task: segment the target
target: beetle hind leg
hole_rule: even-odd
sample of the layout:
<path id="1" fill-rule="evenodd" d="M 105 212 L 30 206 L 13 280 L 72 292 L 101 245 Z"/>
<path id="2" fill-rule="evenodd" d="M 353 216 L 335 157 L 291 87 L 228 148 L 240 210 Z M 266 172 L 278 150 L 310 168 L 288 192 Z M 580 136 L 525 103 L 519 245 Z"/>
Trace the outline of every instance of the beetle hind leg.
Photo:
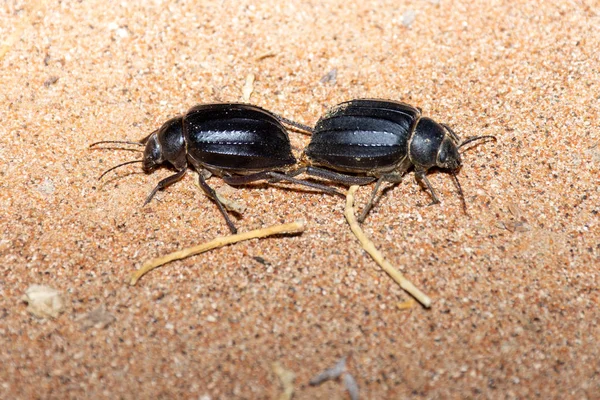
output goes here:
<path id="1" fill-rule="evenodd" d="M 334 183 L 348 186 L 357 185 L 365 185 L 371 183 L 377 179 L 370 176 L 360 176 L 348 175 L 332 171 L 322 168 L 308 166 L 287 173 L 287 175 L 293 177 L 305 173 L 311 176 L 324 179 Z"/>
<path id="2" fill-rule="evenodd" d="M 309 187 L 326 193 L 339 195 L 343 196 L 343 194 L 331 187 L 317 183 L 294 178 L 295 174 L 280 173 L 272 171 L 266 171 L 248 175 L 232 176 L 223 177 L 223 180 L 228 184 L 234 186 L 246 184 L 261 180 L 266 180 L 270 183 L 285 181 Z"/>

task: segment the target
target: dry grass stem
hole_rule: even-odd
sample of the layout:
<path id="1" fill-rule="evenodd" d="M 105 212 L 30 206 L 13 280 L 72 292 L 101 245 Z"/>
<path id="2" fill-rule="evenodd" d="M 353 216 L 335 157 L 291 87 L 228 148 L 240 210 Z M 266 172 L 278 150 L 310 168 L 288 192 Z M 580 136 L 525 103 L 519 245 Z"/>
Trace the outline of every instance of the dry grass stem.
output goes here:
<path id="1" fill-rule="evenodd" d="M 135 272 L 131 277 L 130 281 L 130 285 L 135 285 L 141 277 L 150 271 L 156 268 L 172 261 L 181 259 L 217 248 L 243 241 L 256 238 L 260 238 L 280 234 L 293 234 L 303 232 L 306 224 L 302 221 L 296 221 L 296 222 L 273 226 L 228 236 L 216 238 L 209 242 L 192 247 L 180 250 L 145 262 L 140 269 Z"/>
<path id="2" fill-rule="evenodd" d="M 386 260 L 381 252 L 377 250 L 373 242 L 365 235 L 355 217 L 354 202 L 354 195 L 359 186 L 350 186 L 347 194 L 346 201 L 345 216 L 349 224 L 352 231 L 363 247 L 388 275 L 398 283 L 400 287 L 409 293 L 425 307 L 429 308 L 431 304 L 431 299 L 417 288 L 408 280 L 393 266 Z"/>
<path id="3" fill-rule="evenodd" d="M 254 88 L 255 75 L 251 73 L 247 75 L 242 91 L 242 98 L 244 102 L 248 103 L 253 92 Z"/>
<path id="4" fill-rule="evenodd" d="M 280 380 L 283 391 L 278 398 L 280 400 L 291 400 L 294 394 L 294 386 L 295 372 L 291 371 L 284 368 L 278 360 L 272 364 L 272 369 L 279 379 Z"/>

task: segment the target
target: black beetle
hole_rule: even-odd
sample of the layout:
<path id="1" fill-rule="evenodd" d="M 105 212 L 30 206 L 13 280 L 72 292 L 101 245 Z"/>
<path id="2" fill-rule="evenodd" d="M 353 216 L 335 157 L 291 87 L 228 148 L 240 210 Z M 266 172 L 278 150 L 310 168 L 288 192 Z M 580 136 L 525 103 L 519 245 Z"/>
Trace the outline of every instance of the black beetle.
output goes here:
<path id="1" fill-rule="evenodd" d="M 148 203 L 158 191 L 181 179 L 190 165 L 198 172 L 200 185 L 209 197 L 214 200 L 233 234 L 237 231 L 216 193 L 205 181 L 212 174 L 222 177 L 225 182 L 231 185 L 244 184 L 260 180 L 267 180 L 274 182 L 283 180 L 304 185 L 333 194 L 341 194 L 335 189 L 316 183 L 293 178 L 285 173 L 296 165 L 296 159 L 292 153 L 288 134 L 282 122 L 304 130 L 310 128 L 278 116 L 259 107 L 247 104 L 223 103 L 225 104 L 203 104 L 193 107 L 184 115 L 173 118 L 164 123 L 161 127 L 139 142 L 113 141 L 103 141 L 94 143 L 89 147 L 106 143 L 123 143 L 145 146 L 143 159 L 120 164 L 104 172 L 99 179 L 109 172 L 121 166 L 136 163 L 142 163 L 144 172 L 149 173 L 166 162 L 175 169 L 176 173 L 160 181 L 147 197 L 144 204 Z"/>
<path id="2" fill-rule="evenodd" d="M 428 187 L 433 200 L 432 204 L 440 203 L 436 193 L 426 176 L 427 171 L 432 167 L 436 167 L 449 170 L 455 181 L 466 209 L 461 187 L 456 175 L 461 166 L 461 159 L 459 148 L 476 140 L 496 137 L 490 136 L 471 137 L 461 142 L 458 136 L 446 125 L 440 124 L 429 118 L 421 117 L 421 111 L 405 103 L 387 100 L 369 99 L 356 99 L 335 106 L 319 119 L 312 133 L 312 138 L 303 155 L 302 162 L 307 166 L 292 172 L 289 176 L 295 176 L 303 172 L 343 184 L 365 184 L 378 180 L 369 201 L 359 218 L 360 223 L 364 220 L 371 207 L 382 182 L 398 183 L 409 168 L 414 166 L 416 180 Z"/>

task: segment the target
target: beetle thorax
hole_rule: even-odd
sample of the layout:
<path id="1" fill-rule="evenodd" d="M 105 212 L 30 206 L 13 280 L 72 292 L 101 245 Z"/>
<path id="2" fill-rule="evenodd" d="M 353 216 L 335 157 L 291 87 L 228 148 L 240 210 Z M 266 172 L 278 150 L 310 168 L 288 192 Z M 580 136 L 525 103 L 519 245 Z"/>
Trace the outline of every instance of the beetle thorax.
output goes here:
<path id="1" fill-rule="evenodd" d="M 457 136 L 445 126 L 436 122 L 429 118 L 424 117 L 420 119 L 410 140 L 409 147 L 409 156 L 412 163 L 418 168 L 424 170 L 435 167 L 454 170 L 460 167 L 461 161 L 460 155 L 458 151 L 458 145 Z"/>

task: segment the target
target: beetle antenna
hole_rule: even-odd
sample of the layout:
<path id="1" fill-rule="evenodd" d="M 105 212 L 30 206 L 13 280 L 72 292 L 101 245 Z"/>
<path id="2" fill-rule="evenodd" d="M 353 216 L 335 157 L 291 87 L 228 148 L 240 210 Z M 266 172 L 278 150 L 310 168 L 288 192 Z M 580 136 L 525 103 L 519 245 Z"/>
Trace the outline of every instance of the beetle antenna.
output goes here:
<path id="1" fill-rule="evenodd" d="M 465 214 L 468 215 L 467 211 L 467 207 L 463 191 L 457 176 L 456 172 L 452 171 L 451 174 L 456 185 L 463 204 L 463 209 Z"/>
<path id="2" fill-rule="evenodd" d="M 142 160 L 133 160 L 135 161 L 130 161 L 122 163 L 110 168 L 101 174 L 98 178 L 98 180 L 100 180 L 108 173 L 120 167 L 131 164 L 137 163 L 141 163 L 144 161 Z"/>
<path id="3" fill-rule="evenodd" d="M 128 144 L 140 146 L 144 146 L 144 144 L 139 142 L 127 141 L 105 140 L 107 141 L 101 141 L 93 143 L 89 145 L 89 148 L 91 148 L 97 145 L 102 144 Z"/>
<path id="4" fill-rule="evenodd" d="M 485 139 L 492 139 L 497 142 L 497 138 L 495 136 L 489 135 L 485 135 L 487 136 L 479 136 L 471 137 L 466 139 L 458 146 L 459 148 L 464 146 L 465 145 L 478 140 Z"/>

